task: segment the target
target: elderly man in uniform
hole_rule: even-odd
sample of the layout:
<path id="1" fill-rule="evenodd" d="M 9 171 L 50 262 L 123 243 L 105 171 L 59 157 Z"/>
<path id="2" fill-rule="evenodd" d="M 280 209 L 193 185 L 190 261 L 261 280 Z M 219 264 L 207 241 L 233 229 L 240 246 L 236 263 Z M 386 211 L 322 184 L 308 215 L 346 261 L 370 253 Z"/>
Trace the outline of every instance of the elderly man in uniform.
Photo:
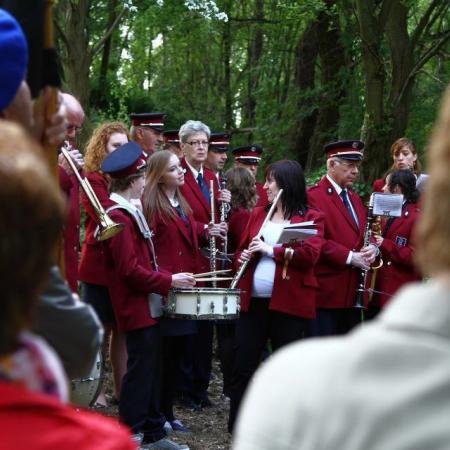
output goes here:
<path id="1" fill-rule="evenodd" d="M 338 141 L 324 146 L 327 157 L 327 173 L 318 184 L 311 187 L 308 192 L 308 201 L 310 206 L 325 212 L 325 228 L 324 235 L 326 242 L 322 248 L 320 259 L 316 267 L 316 275 L 319 285 L 316 301 L 317 305 L 317 317 L 312 325 L 312 334 L 319 336 L 345 333 L 355 326 L 361 319 L 361 310 L 354 307 L 360 271 L 369 268 L 379 251 L 373 244 L 362 249 L 367 214 L 361 198 L 351 188 L 357 177 L 363 156 L 364 143 L 355 139 L 354 141 Z"/>
<path id="2" fill-rule="evenodd" d="M 257 172 L 261 159 L 261 155 L 263 151 L 263 148 L 257 145 L 253 144 L 251 145 L 235 148 L 232 152 L 235 158 L 234 165 L 236 167 L 241 167 L 245 168 L 250 171 L 256 180 Z M 261 206 L 265 207 L 269 204 L 265 190 L 263 188 L 263 183 L 256 181 L 256 187 L 258 195 L 258 201 L 256 205 L 257 207 Z"/>
<path id="3" fill-rule="evenodd" d="M 78 263 L 80 231 L 79 182 L 70 165 L 64 156 L 61 153 L 58 158 L 60 183 L 60 186 L 67 196 L 70 205 L 68 215 L 64 229 L 64 251 L 65 273 L 67 281 L 72 291 L 78 293 Z M 65 139 L 69 154 L 78 170 L 82 170 L 84 163 L 83 156 L 77 148 L 77 135 L 80 131 L 85 118 L 85 114 L 80 104 L 76 98 L 69 94 L 63 92 L 62 97 L 67 113 L 68 124 Z"/>
<path id="4" fill-rule="evenodd" d="M 99 332 L 100 327 L 97 317 L 90 307 L 75 299 L 62 280 L 58 268 L 54 265 L 51 270 L 47 289 L 38 299 L 35 325 L 34 329 L 49 342 L 61 358 L 67 374 L 72 378 L 86 376 L 93 364 L 101 339 Z M 58 110 L 51 119 L 49 127 L 43 128 L 43 121 L 33 119 L 31 94 L 25 78 L 28 60 L 28 49 L 25 37 L 18 23 L 11 15 L 0 9 L 0 71 L 0 117 L 19 124 L 40 141 L 44 135 L 50 144 L 59 144 L 63 141 L 66 131 L 66 118 L 65 106 L 61 103 Z"/>
<path id="5" fill-rule="evenodd" d="M 166 113 L 154 112 L 152 113 L 130 113 L 131 125 L 130 134 L 133 141 L 140 145 L 144 152 L 149 156 L 162 147 L 163 141 L 163 134 L 164 124 Z"/>

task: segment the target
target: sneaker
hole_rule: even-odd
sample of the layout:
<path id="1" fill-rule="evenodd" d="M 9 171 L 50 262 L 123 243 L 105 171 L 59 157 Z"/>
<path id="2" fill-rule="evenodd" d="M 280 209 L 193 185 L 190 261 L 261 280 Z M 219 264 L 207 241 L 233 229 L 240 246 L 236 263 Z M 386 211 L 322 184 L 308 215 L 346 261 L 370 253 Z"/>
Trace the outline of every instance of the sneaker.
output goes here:
<path id="1" fill-rule="evenodd" d="M 150 443 L 145 444 L 140 447 L 139 446 L 139 450 L 189 450 L 189 447 L 185 444 L 178 444 L 168 439 L 165 439 L 165 438 L 158 441 Z"/>
<path id="2" fill-rule="evenodd" d="M 168 435 L 172 434 L 174 430 L 173 429 L 171 423 L 169 421 L 165 421 L 163 428 L 166 433 L 166 435 Z"/>
<path id="3" fill-rule="evenodd" d="M 178 432 L 188 434 L 190 434 L 190 430 L 186 427 L 183 424 L 180 420 L 176 419 L 172 421 L 171 421 L 169 425 L 170 425 L 173 432 Z"/>

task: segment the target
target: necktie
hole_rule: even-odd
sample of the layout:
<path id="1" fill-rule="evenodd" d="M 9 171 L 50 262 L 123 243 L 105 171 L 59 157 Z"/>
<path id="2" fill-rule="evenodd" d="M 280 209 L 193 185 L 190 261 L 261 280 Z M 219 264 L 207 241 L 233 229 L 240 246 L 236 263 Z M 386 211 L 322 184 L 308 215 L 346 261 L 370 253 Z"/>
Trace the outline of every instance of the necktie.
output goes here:
<path id="1" fill-rule="evenodd" d="M 350 204 L 350 202 L 347 195 L 347 191 L 346 190 L 342 190 L 340 194 L 344 204 L 348 210 L 353 220 L 358 227 L 359 225 L 357 219 L 355 216 L 354 212 Z"/>
<path id="2" fill-rule="evenodd" d="M 210 195 L 208 187 L 201 173 L 199 172 L 197 177 L 197 181 L 202 192 L 204 196 L 208 203 L 209 205 L 210 199 Z"/>

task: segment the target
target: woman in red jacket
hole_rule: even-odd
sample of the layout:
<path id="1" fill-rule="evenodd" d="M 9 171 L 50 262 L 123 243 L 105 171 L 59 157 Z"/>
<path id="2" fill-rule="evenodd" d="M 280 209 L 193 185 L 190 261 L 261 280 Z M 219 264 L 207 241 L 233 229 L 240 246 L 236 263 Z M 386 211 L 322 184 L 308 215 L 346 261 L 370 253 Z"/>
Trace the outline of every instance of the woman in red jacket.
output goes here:
<path id="1" fill-rule="evenodd" d="M 231 397 L 229 423 L 229 430 L 232 431 L 241 400 L 247 386 L 259 363 L 266 341 L 270 339 L 273 352 L 289 343 L 304 337 L 308 331 L 310 319 L 316 318 L 315 294 L 318 285 L 314 273 L 314 265 L 318 261 L 323 241 L 323 214 L 308 207 L 304 176 L 301 166 L 296 161 L 282 160 L 270 165 L 266 171 L 266 181 L 264 187 L 271 204 L 281 188 L 283 192 L 273 215 L 263 228 L 261 239 L 256 237 L 266 217 L 269 208 L 258 207 L 253 210 L 234 259 L 240 264 L 244 261 L 250 262 L 238 285 L 241 290 L 241 314 L 236 326 L 235 357 L 231 386 Z M 277 243 L 283 229 L 288 224 L 305 222 L 313 220 L 318 231 L 317 235 L 305 241 L 299 241 L 281 245 Z"/>
<path id="2" fill-rule="evenodd" d="M 377 244 L 381 252 L 384 264 L 378 271 L 376 286 L 377 295 L 373 298 L 373 308 L 383 308 L 400 287 L 406 283 L 421 280 L 421 277 L 413 262 L 414 250 L 412 239 L 415 226 L 420 216 L 420 211 L 418 207 L 419 193 L 416 187 L 416 178 L 412 170 L 397 170 L 387 175 L 384 191 L 391 193 L 404 195 L 404 201 L 401 217 L 391 218 L 384 223 L 381 236 L 376 236 Z"/>
<path id="3" fill-rule="evenodd" d="M 147 180 L 142 198 L 143 211 L 147 221 L 154 233 L 153 240 L 158 263 L 161 269 L 171 272 L 186 272 L 193 273 L 197 272 L 200 265 L 199 241 L 206 245 L 206 237 L 210 234 L 218 236 L 223 228 L 220 224 L 207 227 L 194 219 L 191 209 L 180 190 L 184 183 L 184 171 L 179 159 L 176 155 L 166 149 L 155 153 L 148 160 Z M 160 322 L 163 339 L 162 344 L 162 360 L 163 366 L 161 410 L 166 419 L 166 430 L 171 431 L 188 431 L 180 421 L 175 418 L 173 411 L 173 406 L 176 378 L 180 361 L 186 344 L 187 336 L 197 333 L 197 322 L 193 320 L 177 319 L 162 317 Z"/>
<path id="4" fill-rule="evenodd" d="M 115 398 L 119 399 L 121 380 L 126 369 L 126 351 L 124 334 L 118 331 L 108 289 L 110 278 L 110 270 L 107 266 L 104 243 L 96 240 L 94 235 L 99 223 L 98 216 L 84 192 L 81 198 L 83 206 L 86 212 L 85 219 L 85 237 L 82 247 L 82 252 L 79 267 L 79 277 L 81 281 L 82 300 L 92 305 L 99 317 L 105 329 L 105 345 L 107 345 L 110 336 L 110 355 L 113 372 Z M 88 143 L 85 154 L 85 174 L 104 210 L 115 204 L 109 197 L 109 180 L 100 168 L 102 162 L 106 156 L 123 144 L 128 142 L 128 132 L 125 124 L 118 122 L 108 122 L 97 127 Z M 98 401 L 98 406 L 106 406 L 106 399 L 101 392 Z M 107 351 L 103 351 L 104 357 Z"/>

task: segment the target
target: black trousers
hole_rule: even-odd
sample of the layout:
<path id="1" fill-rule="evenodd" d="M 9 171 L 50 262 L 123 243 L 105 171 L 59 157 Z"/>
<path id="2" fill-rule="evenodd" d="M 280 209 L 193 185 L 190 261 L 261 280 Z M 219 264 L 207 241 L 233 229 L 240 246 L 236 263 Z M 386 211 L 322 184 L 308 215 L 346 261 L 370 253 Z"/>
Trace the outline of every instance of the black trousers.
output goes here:
<path id="1" fill-rule="evenodd" d="M 316 314 L 316 319 L 311 321 L 311 336 L 315 337 L 337 335 L 345 334 L 357 325 L 362 321 L 361 309 L 355 308 L 318 308 Z"/>
<path id="2" fill-rule="evenodd" d="M 162 388 L 161 411 L 167 421 L 172 421 L 175 419 L 173 411 L 173 406 L 176 388 L 177 377 L 182 357 L 185 349 L 186 341 L 188 337 L 187 335 L 181 335 L 179 336 L 164 336 L 162 339 Z"/>
<path id="3" fill-rule="evenodd" d="M 127 370 L 122 382 L 119 406 L 119 414 L 123 422 L 129 426 L 135 434 L 139 432 L 144 433 L 144 443 L 156 441 L 163 438 L 166 434 L 163 428 L 164 419 L 160 413 L 160 409 L 161 345 L 161 339 L 159 325 L 147 327 L 126 332 L 126 344 L 128 353 Z"/>
<path id="4" fill-rule="evenodd" d="M 309 320 L 291 315 L 268 310 L 270 299 L 260 298 L 252 298 L 248 312 L 242 312 L 236 324 L 235 349 L 235 354 L 230 391 L 231 397 L 228 430 L 232 432 L 241 402 L 248 384 L 260 362 L 267 340 L 271 340 L 272 351 L 275 351 L 281 347 L 304 337 L 309 330 Z"/>
<path id="5" fill-rule="evenodd" d="M 228 321 L 224 320 L 220 320 L 216 324 L 217 345 L 218 357 L 220 362 L 220 366 L 223 378 L 223 394 L 230 398 L 230 388 L 234 357 L 234 348 L 235 336 L 236 320 L 232 320 Z"/>

